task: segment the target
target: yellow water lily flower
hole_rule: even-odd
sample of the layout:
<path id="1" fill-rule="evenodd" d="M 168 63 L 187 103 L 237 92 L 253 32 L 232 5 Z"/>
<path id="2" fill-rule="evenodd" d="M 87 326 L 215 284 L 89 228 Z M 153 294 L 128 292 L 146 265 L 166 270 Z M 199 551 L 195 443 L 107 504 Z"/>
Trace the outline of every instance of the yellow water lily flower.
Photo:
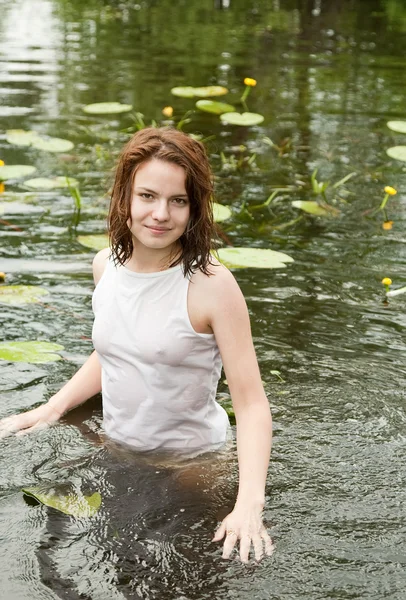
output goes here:
<path id="1" fill-rule="evenodd" d="M 6 277 L 5 273 L 4 272 L 0 272 L 0 282 L 4 282 Z"/>
<path id="2" fill-rule="evenodd" d="M 247 77 L 244 79 L 244 83 L 246 86 L 255 87 L 257 85 L 257 81 L 256 80 L 252 78 Z"/>
<path id="3" fill-rule="evenodd" d="M 390 186 L 385 186 L 384 190 L 386 194 L 390 194 L 388 195 L 393 196 L 397 194 L 397 190 Z"/>
<path id="4" fill-rule="evenodd" d="M 5 189 L 5 187 L 4 183 L 0 182 L 0 195 L 4 193 Z"/>
<path id="5" fill-rule="evenodd" d="M 167 106 L 162 109 L 162 114 L 166 117 L 171 118 L 173 115 L 173 107 L 169 106 Z"/>
<path id="6" fill-rule="evenodd" d="M 385 230 L 391 230 L 393 226 L 394 221 L 385 221 L 384 223 L 383 221 L 382 228 Z"/>
<path id="7" fill-rule="evenodd" d="M 4 166 L 5 165 L 4 161 L 0 159 L 0 166 Z"/>
<path id="8" fill-rule="evenodd" d="M 382 280 L 382 284 L 386 286 L 390 286 L 392 284 L 392 280 L 390 278 L 386 277 Z"/>

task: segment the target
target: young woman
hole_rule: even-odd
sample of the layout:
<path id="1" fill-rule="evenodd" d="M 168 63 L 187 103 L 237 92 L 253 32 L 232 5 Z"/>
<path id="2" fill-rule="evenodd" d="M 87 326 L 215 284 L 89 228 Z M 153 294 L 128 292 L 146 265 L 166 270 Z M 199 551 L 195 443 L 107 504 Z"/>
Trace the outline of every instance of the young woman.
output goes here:
<path id="1" fill-rule="evenodd" d="M 241 292 L 232 274 L 210 255 L 214 231 L 212 211 L 212 176 L 204 146 L 183 133 L 169 128 L 146 128 L 133 136 L 124 149 L 118 163 L 109 214 L 110 247 L 98 253 L 93 262 L 95 289 L 93 299 L 95 318 L 93 333 L 94 352 L 69 382 L 44 405 L 20 415 L 11 416 L 0 422 L 3 433 L 26 434 L 56 421 L 65 413 L 101 391 L 103 400 L 103 428 L 109 437 L 140 450 L 170 449 L 191 455 L 223 447 L 230 431 L 227 415 L 215 400 L 217 385 L 223 363 L 231 394 L 237 423 L 237 447 L 239 466 L 239 489 L 234 509 L 223 520 L 214 537 L 217 542 L 224 538 L 223 557 L 228 558 L 239 539 L 241 560 L 246 562 L 252 545 L 257 560 L 272 551 L 272 542 L 262 522 L 266 477 L 271 446 L 272 426 L 269 404 L 264 392 L 253 345 L 247 308 Z"/>

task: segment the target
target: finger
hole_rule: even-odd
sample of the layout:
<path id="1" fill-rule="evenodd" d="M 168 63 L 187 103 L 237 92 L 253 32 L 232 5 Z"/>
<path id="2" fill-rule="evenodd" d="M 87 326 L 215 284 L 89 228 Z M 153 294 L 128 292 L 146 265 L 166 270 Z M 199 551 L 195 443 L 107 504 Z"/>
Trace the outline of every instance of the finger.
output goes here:
<path id="1" fill-rule="evenodd" d="M 225 542 L 224 543 L 223 548 L 222 559 L 226 559 L 230 558 L 232 552 L 235 546 L 238 537 L 237 533 L 233 532 L 229 532 L 226 536 Z"/>
<path id="2" fill-rule="evenodd" d="M 241 537 L 240 544 L 240 556 L 241 562 L 246 563 L 248 562 L 249 558 L 249 554 L 251 546 L 251 537 L 249 534 L 245 534 Z"/>
<path id="3" fill-rule="evenodd" d="M 18 430 L 18 427 L 13 417 L 9 417 L 0 421 L 0 439 L 8 436 Z"/>
<path id="4" fill-rule="evenodd" d="M 219 541 L 224 537 L 226 530 L 226 524 L 224 520 L 223 521 L 220 526 L 217 530 L 212 540 L 213 541 Z"/>
<path id="5" fill-rule="evenodd" d="M 42 423 L 38 423 L 35 425 L 26 429 L 21 430 L 16 433 L 16 436 L 20 437 L 26 435 L 35 431 L 39 431 L 44 429 L 48 427 L 48 424 L 44 422 L 40 422 Z"/>
<path id="6" fill-rule="evenodd" d="M 265 549 L 265 554 L 270 557 L 273 553 L 275 549 L 273 542 L 266 530 L 265 529 L 261 532 L 261 536 L 264 543 Z"/>
<path id="7" fill-rule="evenodd" d="M 263 544 L 263 538 L 258 534 L 256 534 L 256 535 L 252 537 L 252 543 L 254 547 L 254 552 L 256 561 L 260 561 L 263 557 L 264 553 Z"/>

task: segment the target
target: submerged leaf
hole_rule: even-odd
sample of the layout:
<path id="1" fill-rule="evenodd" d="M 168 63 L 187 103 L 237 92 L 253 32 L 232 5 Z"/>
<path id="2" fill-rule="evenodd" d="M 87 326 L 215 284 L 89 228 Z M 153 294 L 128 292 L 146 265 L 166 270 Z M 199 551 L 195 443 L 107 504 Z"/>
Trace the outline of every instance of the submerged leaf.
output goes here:
<path id="1" fill-rule="evenodd" d="M 89 497 L 75 491 L 64 494 L 54 488 L 32 487 L 22 489 L 23 493 L 33 498 L 44 505 L 55 509 L 65 514 L 79 518 L 84 518 L 94 516 L 100 508 L 102 500 L 100 492 L 96 492 Z"/>
<path id="2" fill-rule="evenodd" d="M 406 134 L 406 121 L 391 121 L 387 122 L 388 129 L 389 128 L 393 131 Z"/>
<path id="3" fill-rule="evenodd" d="M 219 248 L 217 252 L 220 261 L 230 268 L 262 268 L 266 269 L 285 268 L 287 262 L 293 262 L 293 258 L 286 254 L 268 249 L 235 247 Z"/>
<path id="4" fill-rule="evenodd" d="M 229 207 L 227 206 L 216 203 L 213 203 L 213 211 L 214 221 L 217 222 L 225 221 L 226 220 L 232 216 L 232 213 Z"/>
<path id="5" fill-rule="evenodd" d="M 224 113 L 228 113 L 234 111 L 235 107 L 231 105 L 226 103 L 209 100 L 199 100 L 196 102 L 196 106 L 199 110 L 213 114 L 219 115 Z"/>
<path id="6" fill-rule="evenodd" d="M 0 343 L 0 359 L 12 362 L 24 362 L 34 364 L 41 364 L 61 360 L 61 356 L 54 353 L 64 349 L 64 347 L 58 344 L 41 341 L 28 341 L 26 342 L 4 342 Z"/>
<path id="7" fill-rule="evenodd" d="M 264 117 L 257 113 L 243 112 L 245 113 L 229 112 L 220 115 L 220 118 L 223 123 L 228 124 L 242 126 L 251 126 L 260 124 L 264 121 Z"/>
<path id="8" fill-rule="evenodd" d="M 406 162 L 406 146 L 395 146 L 390 148 L 385 152 L 387 152 L 388 156 L 394 159 Z M 0 174 L 1 172 L 1 167 L 0 169 Z"/>
<path id="9" fill-rule="evenodd" d="M 36 178 L 27 180 L 24 182 L 24 186 L 35 190 L 50 190 L 60 188 L 65 188 L 74 187 L 78 186 L 79 182 L 75 179 L 71 177 L 59 176 L 60 177 L 48 178 Z"/>
<path id="10" fill-rule="evenodd" d="M 119 102 L 103 102 L 99 103 L 95 103 L 89 104 L 83 107 L 83 111 L 88 114 L 98 115 L 103 114 L 118 114 L 131 111 L 133 106 L 129 104 L 123 104 Z"/>
<path id="11" fill-rule="evenodd" d="M 32 166 L 26 165 L 8 165 L 6 166 L 0 166 L 0 181 L 6 181 L 12 179 L 17 179 L 25 177 L 35 172 L 36 168 Z"/>
<path id="12" fill-rule="evenodd" d="M 36 286 L 18 285 L 0 285 L 0 304 L 17 305 L 27 304 L 39 302 L 41 297 L 48 294 L 47 290 Z"/>
<path id="13" fill-rule="evenodd" d="M 93 249 L 97 250 L 101 250 L 109 246 L 109 239 L 107 235 L 103 234 L 97 234 L 93 235 L 82 235 L 77 238 L 78 242 L 87 247 Z"/>

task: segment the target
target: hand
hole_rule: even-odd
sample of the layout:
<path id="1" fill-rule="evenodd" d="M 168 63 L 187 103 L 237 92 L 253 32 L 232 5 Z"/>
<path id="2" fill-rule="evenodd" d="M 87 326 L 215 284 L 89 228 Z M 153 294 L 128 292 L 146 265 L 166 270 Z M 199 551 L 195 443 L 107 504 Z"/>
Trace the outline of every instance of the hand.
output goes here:
<path id="1" fill-rule="evenodd" d="M 5 437 L 14 433 L 19 436 L 23 435 L 45 428 L 58 420 L 61 416 L 58 410 L 48 403 L 46 403 L 37 408 L 18 415 L 13 415 L 4 419 L 0 420 L 0 439 Z"/>
<path id="2" fill-rule="evenodd" d="M 242 506 L 235 506 L 233 511 L 227 515 L 216 532 L 212 541 L 220 541 L 225 535 L 222 558 L 228 559 L 230 556 L 239 538 L 240 542 L 240 560 L 247 564 L 252 543 L 254 548 L 255 558 L 258 562 L 265 555 L 269 556 L 273 553 L 274 547 L 272 541 L 263 524 L 262 519 L 262 509 L 248 505 Z"/>

